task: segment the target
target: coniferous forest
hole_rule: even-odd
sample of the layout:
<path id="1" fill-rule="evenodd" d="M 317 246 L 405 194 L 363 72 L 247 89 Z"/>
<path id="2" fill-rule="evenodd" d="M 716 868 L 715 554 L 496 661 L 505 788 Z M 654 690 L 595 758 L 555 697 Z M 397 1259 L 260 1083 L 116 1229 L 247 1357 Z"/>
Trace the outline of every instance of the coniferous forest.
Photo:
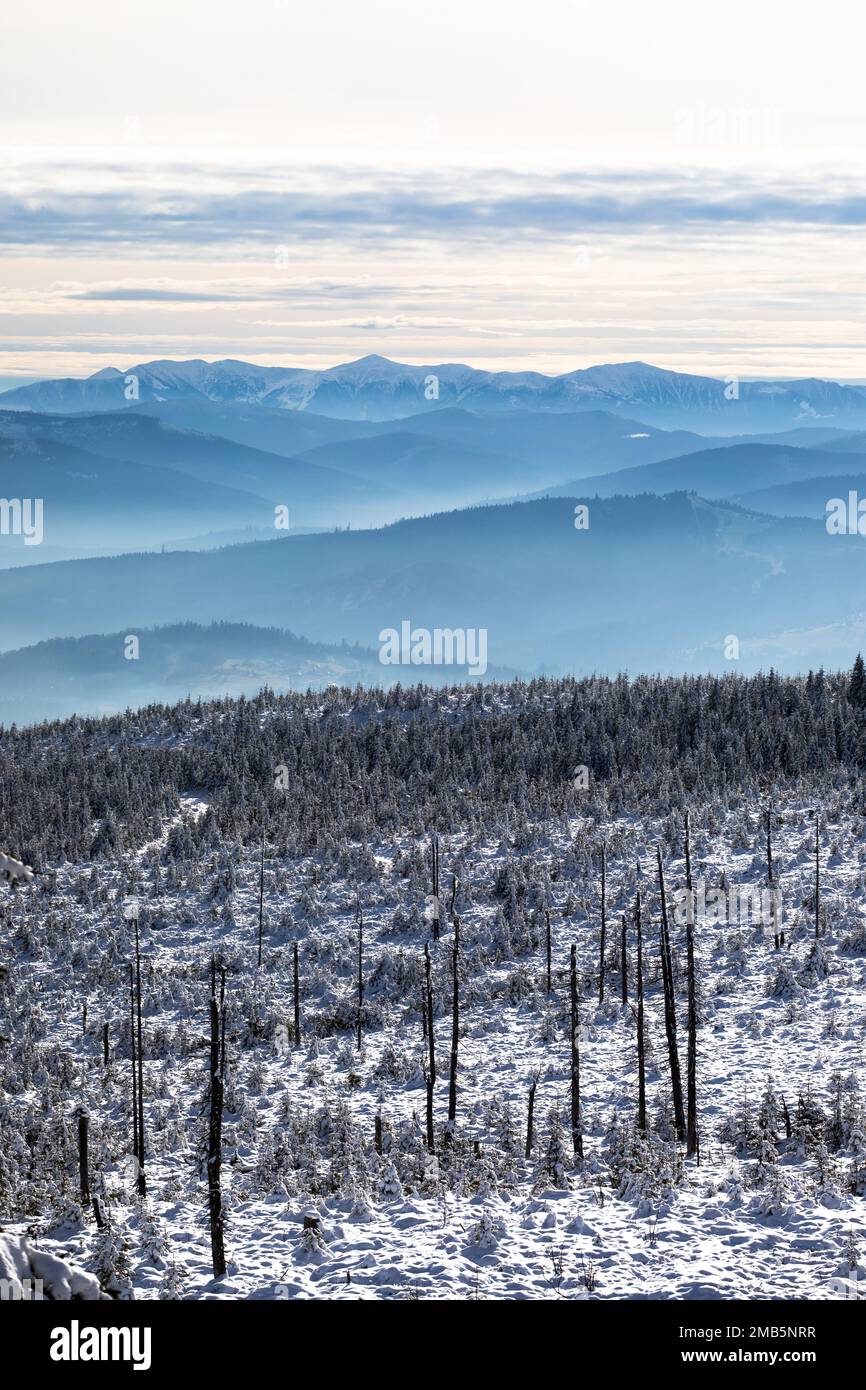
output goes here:
<path id="1" fill-rule="evenodd" d="M 119 1298 L 851 1297 L 863 1276 L 866 1115 L 863 1096 L 866 679 L 860 658 L 850 673 L 736 678 L 537 680 L 527 684 L 344 690 L 179 705 L 3 731 L 0 741 L 0 817 L 34 877 L 3 889 L 0 976 L 0 1209 L 4 1223 Z"/>

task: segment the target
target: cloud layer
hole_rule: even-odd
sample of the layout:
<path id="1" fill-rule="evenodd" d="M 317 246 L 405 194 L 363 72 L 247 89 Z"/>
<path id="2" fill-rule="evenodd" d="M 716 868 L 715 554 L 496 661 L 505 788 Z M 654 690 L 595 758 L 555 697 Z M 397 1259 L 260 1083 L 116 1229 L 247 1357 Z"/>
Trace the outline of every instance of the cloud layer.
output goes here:
<path id="1" fill-rule="evenodd" d="M 319 167 L 288 176 L 278 168 L 157 166 L 139 158 L 131 167 L 113 163 L 81 165 L 77 172 L 43 165 L 16 170 L 0 199 L 0 243 L 7 248 L 58 248 L 110 253 L 124 247 L 171 249 L 326 241 L 357 244 L 410 242 L 430 239 L 476 243 L 502 237 L 540 242 L 596 231 L 607 234 L 639 229 L 682 233 L 694 228 L 783 227 L 861 227 L 866 225 L 866 191 L 852 180 L 825 174 L 819 179 L 684 170 L 563 172 L 543 177 L 491 169 L 377 174 L 372 170 Z"/>
<path id="2" fill-rule="evenodd" d="M 0 294 L 4 338 L 0 374 L 83 375 L 102 366 L 157 357 L 238 356 L 259 362 L 324 366 L 379 350 L 406 361 L 463 360 L 484 366 L 563 371 L 597 362 L 644 357 L 666 366 L 720 375 L 866 377 L 861 279 L 866 195 L 844 171 L 759 172 L 741 167 L 509 171 L 501 168 L 389 169 L 321 164 L 288 171 L 275 159 L 188 160 L 139 152 L 133 157 L 10 157 L 0 201 L 0 237 L 9 267 Z"/>

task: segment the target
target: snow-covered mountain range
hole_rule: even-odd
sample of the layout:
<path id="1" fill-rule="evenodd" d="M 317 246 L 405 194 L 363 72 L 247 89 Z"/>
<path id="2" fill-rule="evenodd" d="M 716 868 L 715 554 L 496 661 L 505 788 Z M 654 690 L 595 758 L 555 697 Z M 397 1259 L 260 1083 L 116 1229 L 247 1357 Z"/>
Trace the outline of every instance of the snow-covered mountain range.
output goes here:
<path id="1" fill-rule="evenodd" d="M 750 381 L 707 377 L 668 371 L 639 361 L 595 366 L 555 376 L 535 372 L 485 371 L 461 364 L 407 365 L 372 355 L 325 370 L 260 366 L 234 360 L 153 361 L 122 368 L 106 368 L 85 379 L 59 378 L 17 388 L 0 395 L 0 404 L 7 409 L 67 412 L 118 409 L 152 401 L 190 400 L 259 405 L 288 410 L 304 410 L 336 418 L 388 420 L 457 404 L 480 412 L 520 408 L 544 412 L 595 410 L 619 411 L 666 428 L 687 426 L 727 434 L 749 429 L 778 429 L 810 423 L 854 428 L 866 427 L 866 388 L 813 378 L 795 381 Z"/>

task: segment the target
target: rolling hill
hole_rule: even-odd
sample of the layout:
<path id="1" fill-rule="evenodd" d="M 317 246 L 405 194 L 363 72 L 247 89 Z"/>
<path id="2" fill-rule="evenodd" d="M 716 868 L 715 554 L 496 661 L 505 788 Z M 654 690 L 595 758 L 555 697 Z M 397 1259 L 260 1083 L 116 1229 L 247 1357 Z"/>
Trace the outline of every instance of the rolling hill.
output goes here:
<path id="1" fill-rule="evenodd" d="M 132 555 L 28 567 L 0 572 L 0 608 L 4 612 L 3 647 L 20 647 L 49 637 L 138 630 L 177 622 L 246 622 L 300 631 L 320 642 L 348 641 L 376 649 L 381 630 L 407 620 L 418 627 L 486 628 L 489 664 L 529 671 L 657 670 L 728 669 L 721 650 L 725 636 L 736 633 L 744 646 L 741 665 L 760 666 L 783 633 L 790 661 L 801 658 L 805 643 L 818 665 L 824 656 L 808 634 L 846 619 L 838 596 L 851 593 L 854 612 L 866 578 L 866 551 L 829 535 L 818 521 L 773 518 L 684 494 L 591 500 L 589 530 L 574 530 L 574 501 L 553 499 L 532 503 L 481 507 L 416 519 L 377 530 L 332 532 L 201 552 Z"/>
<path id="2" fill-rule="evenodd" d="M 140 631 L 137 658 L 125 658 L 127 632 L 48 640 L 0 655 L 0 725 L 90 714 L 114 713 L 123 709 L 184 699 L 253 695 L 266 685 L 276 691 L 322 689 L 329 685 L 391 684 L 402 674 L 380 664 L 377 652 L 352 645 L 313 643 L 288 631 L 245 624 L 219 622 L 207 626 L 185 623 Z M 433 673 L 433 683 L 468 679 L 465 669 L 437 670 Z M 498 679 L 512 678 L 513 671 L 498 671 Z"/>

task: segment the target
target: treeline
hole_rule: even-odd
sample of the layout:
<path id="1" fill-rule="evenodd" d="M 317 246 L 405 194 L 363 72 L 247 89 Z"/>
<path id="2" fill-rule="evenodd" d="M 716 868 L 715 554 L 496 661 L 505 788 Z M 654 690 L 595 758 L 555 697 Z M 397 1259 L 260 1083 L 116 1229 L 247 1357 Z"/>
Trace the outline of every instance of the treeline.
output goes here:
<path id="1" fill-rule="evenodd" d="M 111 859 L 156 837 L 186 791 L 206 794 L 210 810 L 195 832 L 206 842 L 217 838 L 243 844 L 257 842 L 264 829 L 289 851 L 310 853 L 329 841 L 362 840 L 399 829 L 421 834 L 430 824 L 488 827 L 583 812 L 600 820 L 625 811 L 654 814 L 684 809 L 690 799 L 729 805 L 732 795 L 766 796 L 777 785 L 820 780 L 836 787 L 858 783 L 866 760 L 866 682 L 860 658 L 851 673 L 740 677 L 538 679 L 528 683 L 448 688 L 340 689 L 278 696 L 266 688 L 257 698 L 156 706 L 100 720 L 80 718 L 0 733 L 0 819 L 9 849 L 38 866 L 51 859 Z"/>

